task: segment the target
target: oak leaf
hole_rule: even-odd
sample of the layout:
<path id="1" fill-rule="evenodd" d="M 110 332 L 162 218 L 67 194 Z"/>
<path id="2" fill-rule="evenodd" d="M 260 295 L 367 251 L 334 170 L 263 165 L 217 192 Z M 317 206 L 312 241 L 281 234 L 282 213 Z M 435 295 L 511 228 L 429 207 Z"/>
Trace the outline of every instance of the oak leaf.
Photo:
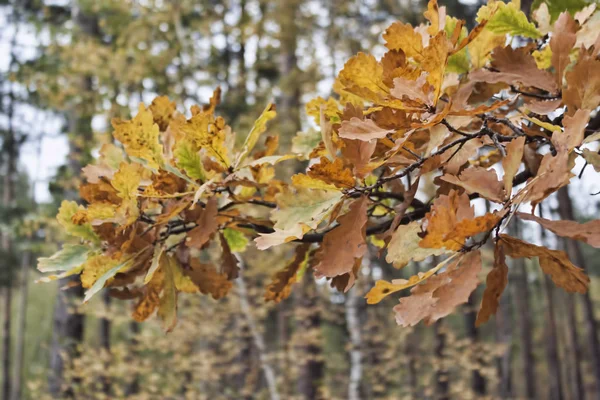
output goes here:
<path id="1" fill-rule="evenodd" d="M 407 265 L 411 260 L 417 262 L 422 261 L 431 256 L 438 256 L 447 252 L 447 249 L 433 248 L 426 248 L 419 246 L 420 238 L 419 234 L 421 230 L 421 225 L 419 221 L 413 221 L 408 224 L 399 226 L 393 234 L 387 248 L 387 252 L 386 261 L 393 264 L 397 268 L 401 268 Z"/>
<path id="2" fill-rule="evenodd" d="M 552 65 L 554 66 L 556 74 L 556 82 L 560 88 L 562 85 L 564 71 L 570 62 L 570 52 L 575 44 L 576 40 L 577 23 L 574 21 L 569 12 L 565 11 L 559 17 L 555 23 L 549 46 L 552 52 Z"/>
<path id="3" fill-rule="evenodd" d="M 350 204 L 349 212 L 337 218 L 339 225 L 326 233 L 320 248 L 315 255 L 318 262 L 314 267 L 316 276 L 324 276 L 330 278 L 352 271 L 352 267 L 356 259 L 363 257 L 367 249 L 366 239 L 367 209 L 369 202 L 368 196 L 363 196 Z"/>
<path id="4" fill-rule="evenodd" d="M 400 304 L 394 307 L 397 324 L 406 327 L 415 325 L 422 320 L 428 325 L 450 314 L 456 306 L 467 302 L 471 294 L 479 284 L 478 275 L 481 270 L 481 258 L 479 250 L 467 253 L 448 266 L 447 270 L 429 278 L 425 283 L 415 286 L 411 291 L 411 296 L 400 298 Z"/>
<path id="5" fill-rule="evenodd" d="M 565 220 L 554 221 L 538 217 L 534 215 L 518 212 L 515 214 L 524 220 L 535 221 L 545 228 L 560 236 L 582 241 L 596 248 L 600 248 L 600 220 L 594 220 L 581 224 L 575 221 Z"/>
<path id="6" fill-rule="evenodd" d="M 186 244 L 190 247 L 200 249 L 206 244 L 218 228 L 218 222 L 216 218 L 218 213 L 217 200 L 215 196 L 209 198 L 204 209 L 200 213 L 195 222 L 198 225 L 187 233 Z"/>
<path id="7" fill-rule="evenodd" d="M 292 286 L 297 280 L 297 272 L 306 264 L 308 253 L 310 248 L 310 244 L 303 244 L 296 247 L 294 257 L 285 268 L 275 273 L 265 291 L 264 298 L 267 301 L 274 301 L 276 304 L 290 296 Z"/>
<path id="8" fill-rule="evenodd" d="M 495 169 L 487 169 L 480 167 L 471 167 L 464 170 L 458 177 L 453 175 L 447 174 L 442 176 L 441 179 L 465 189 L 470 194 L 477 193 L 482 197 L 491 201 L 502 203 L 506 196 L 503 183 L 499 181 Z"/>
<path id="9" fill-rule="evenodd" d="M 342 138 L 359 140 L 364 141 L 370 141 L 374 139 L 380 139 L 386 137 L 387 135 L 396 132 L 392 129 L 385 129 L 378 127 L 372 119 L 360 119 L 356 117 L 352 117 L 349 121 L 342 121 L 338 134 Z"/>
<path id="10" fill-rule="evenodd" d="M 566 253 L 558 250 L 551 250 L 545 247 L 531 244 L 504 234 L 500 234 L 500 239 L 507 255 L 514 258 L 525 258 L 538 257 L 541 269 L 545 273 L 550 276 L 555 284 L 569 292 L 585 293 L 589 286 L 590 279 L 581 268 L 574 266 L 570 261 Z"/>
<path id="11" fill-rule="evenodd" d="M 352 171 L 344 166 L 343 160 L 337 158 L 332 162 L 321 156 L 320 163 L 311 165 L 308 171 L 308 176 L 312 178 L 320 180 L 333 185 L 339 188 L 346 189 L 354 187 L 355 181 Z"/>
<path id="12" fill-rule="evenodd" d="M 477 315 L 475 325 L 479 326 L 488 321 L 491 316 L 495 314 L 499 306 L 499 299 L 508 283 L 508 267 L 506 263 L 504 250 L 502 246 L 501 241 L 497 241 L 494 250 L 494 264 L 492 269 L 488 274 L 486 280 L 486 287 L 482 297 L 481 307 Z"/>

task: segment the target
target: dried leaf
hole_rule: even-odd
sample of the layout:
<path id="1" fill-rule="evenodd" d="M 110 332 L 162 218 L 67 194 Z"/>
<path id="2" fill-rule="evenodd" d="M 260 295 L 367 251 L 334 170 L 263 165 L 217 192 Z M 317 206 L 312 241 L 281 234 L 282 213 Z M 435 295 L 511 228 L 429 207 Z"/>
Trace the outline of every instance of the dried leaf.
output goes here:
<path id="1" fill-rule="evenodd" d="M 366 238 L 367 208 L 369 201 L 368 196 L 363 196 L 350 204 L 349 212 L 337 218 L 338 226 L 325 234 L 323 242 L 315 255 L 318 262 L 314 267 L 316 276 L 324 276 L 330 278 L 346 273 L 351 272 L 355 259 L 363 257 L 367 249 Z M 344 251 L 338 251 L 341 247 Z"/>
<path id="2" fill-rule="evenodd" d="M 494 255 L 494 262 L 493 269 L 488 273 L 486 281 L 486 288 L 483 294 L 482 299 L 481 306 L 477 316 L 475 324 L 479 326 L 488 321 L 491 316 L 495 314 L 499 306 L 499 300 L 508 283 L 508 267 L 506 263 L 504 251 L 501 241 L 497 241 L 495 246 Z"/>
<path id="3" fill-rule="evenodd" d="M 582 269 L 573 265 L 564 251 L 552 250 L 545 247 L 534 245 L 512 237 L 507 235 L 501 234 L 500 239 L 507 255 L 514 258 L 527 257 L 525 258 L 538 257 L 540 265 L 544 273 L 550 276 L 555 284 L 569 292 L 586 293 L 590 282 L 589 278 Z"/>

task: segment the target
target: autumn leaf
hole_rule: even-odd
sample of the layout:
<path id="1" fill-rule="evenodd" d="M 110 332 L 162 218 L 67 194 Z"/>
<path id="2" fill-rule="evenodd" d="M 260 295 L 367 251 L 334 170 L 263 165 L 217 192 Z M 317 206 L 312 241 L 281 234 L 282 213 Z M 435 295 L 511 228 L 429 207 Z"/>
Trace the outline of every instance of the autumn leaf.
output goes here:
<path id="1" fill-rule="evenodd" d="M 81 266 L 87 259 L 92 250 L 89 246 L 82 245 L 64 244 L 61 250 L 50 257 L 46 258 L 39 258 L 37 269 L 41 272 L 68 271 L 74 268 Z"/>
<path id="2" fill-rule="evenodd" d="M 459 195 L 458 192 L 453 190 L 447 196 L 443 195 L 436 198 L 429 212 L 425 215 L 426 225 L 424 227 L 426 231 L 425 235 L 419 243 L 420 247 L 452 250 L 457 251 L 462 248 L 463 243 L 455 240 L 445 240 L 446 236 L 455 229 L 457 222 L 463 219 L 468 219 L 473 217 L 473 211 L 470 205 L 470 200 L 466 194 Z"/>
<path id="3" fill-rule="evenodd" d="M 365 237 L 367 218 L 367 208 L 369 201 L 368 196 L 363 196 L 350 204 L 349 212 L 336 219 L 339 225 L 326 233 L 320 248 L 316 253 L 315 258 L 319 261 L 314 267 L 316 276 L 323 276 L 331 278 L 351 271 L 355 261 L 355 259 L 362 258 L 366 252 L 367 246 Z M 340 247 L 345 250 L 339 251 Z"/>
<path id="4" fill-rule="evenodd" d="M 365 296 L 368 304 L 376 304 L 382 301 L 386 297 L 391 294 L 414 286 L 426 280 L 432 276 L 442 268 L 449 262 L 453 260 L 459 253 L 455 253 L 441 262 L 436 266 L 425 272 L 420 272 L 416 275 L 411 276 L 409 279 L 396 279 L 391 282 L 389 282 L 382 280 L 378 280 L 375 285 Z"/>
<path id="5" fill-rule="evenodd" d="M 574 46 L 576 41 L 576 37 L 577 25 L 569 13 L 565 11 L 559 17 L 555 23 L 552 36 L 550 40 L 549 46 L 552 52 L 552 65 L 554 66 L 556 73 L 556 80 L 559 87 L 562 86 L 564 72 L 570 61 L 570 52 Z"/>
<path id="6" fill-rule="evenodd" d="M 162 321 L 163 329 L 167 332 L 172 331 L 177 322 L 177 292 L 175 284 L 175 269 L 178 267 L 174 258 L 172 257 L 164 257 L 164 261 L 161 263 L 161 267 L 164 271 L 162 295 L 160 297 L 157 314 Z"/>
<path id="7" fill-rule="evenodd" d="M 563 124 L 565 129 L 564 132 L 557 131 L 552 134 L 552 142 L 557 152 L 570 152 L 574 148 L 580 146 L 584 138 L 586 125 L 587 125 L 590 115 L 590 111 L 581 109 L 571 116 L 566 115 L 563 120 Z"/>
<path id="8" fill-rule="evenodd" d="M 209 198 L 204 209 L 200 210 L 195 222 L 197 226 L 188 232 L 187 233 L 186 242 L 188 246 L 199 249 L 203 247 L 218 228 L 218 223 L 216 219 L 218 213 L 217 200 L 215 196 Z"/>
<path id="9" fill-rule="evenodd" d="M 422 261 L 431 256 L 440 256 L 448 251 L 443 248 L 426 248 L 418 246 L 421 239 L 419 235 L 421 229 L 421 225 L 419 221 L 413 221 L 408 224 L 399 226 L 392 236 L 387 248 L 387 252 L 386 261 L 393 264 L 397 268 L 402 268 L 408 264 L 408 262 L 413 261 L 417 262 Z"/>
<path id="10" fill-rule="evenodd" d="M 567 108 L 568 115 L 572 115 L 579 109 L 594 110 L 600 103 L 600 61 L 585 52 L 581 51 L 578 59 L 574 66 L 567 71 L 565 75 L 567 86 L 563 91 L 563 101 Z"/>
<path id="11" fill-rule="evenodd" d="M 76 224 L 73 221 L 73 217 L 79 212 L 85 212 L 85 207 L 76 204 L 77 202 L 64 200 L 61 204 L 57 217 L 59 223 L 67 234 L 96 243 L 100 240 L 94 231 L 90 223 Z"/>
<path id="12" fill-rule="evenodd" d="M 292 286 L 297 280 L 297 274 L 299 270 L 307 261 L 308 252 L 310 248 L 310 244 L 304 244 L 296 247 L 294 258 L 291 260 L 285 268 L 275 273 L 265 291 L 264 298 L 267 301 L 272 301 L 278 303 L 290 296 Z"/>
<path id="13" fill-rule="evenodd" d="M 203 294 L 211 294 L 214 299 L 219 299 L 223 297 L 228 293 L 232 286 L 232 284 L 225 273 L 218 273 L 212 265 L 199 262 L 195 257 L 190 260 L 190 268 L 183 270 L 184 274 L 190 278 Z"/>
<path id="14" fill-rule="evenodd" d="M 450 314 L 456 306 L 467 302 L 471 294 L 479 284 L 478 275 L 481 270 L 481 257 L 478 250 L 467 253 L 448 266 L 445 271 L 429 278 L 423 284 L 415 286 L 411 291 L 411 295 L 400 299 L 400 304 L 394 307 L 396 322 L 400 325 L 406 327 L 415 325 L 422 320 L 428 325 Z"/>
<path id="15" fill-rule="evenodd" d="M 470 194 L 477 193 L 484 198 L 495 202 L 502 203 L 506 196 L 503 183 L 499 181 L 496 173 L 494 169 L 487 169 L 480 167 L 471 167 L 464 170 L 458 177 L 453 175 L 447 174 L 441 177 L 441 179 L 465 189 Z"/>
<path id="16" fill-rule="evenodd" d="M 176 105 L 175 102 L 170 101 L 167 96 L 159 96 L 154 99 L 149 107 L 152 114 L 153 120 L 158 126 L 161 131 L 165 131 L 170 123 L 172 116 L 176 109 Z"/>
<path id="17" fill-rule="evenodd" d="M 531 244 L 507 235 L 501 234 L 500 239 L 507 255 L 514 258 L 525 258 L 538 257 L 541 269 L 552 279 L 555 284 L 569 292 L 586 293 L 590 282 L 589 278 L 582 269 L 573 265 L 564 251 L 552 250 L 544 247 Z"/>
<path id="18" fill-rule="evenodd" d="M 261 234 L 255 241 L 258 248 L 262 250 L 275 245 L 284 243 L 291 238 L 301 238 L 304 233 L 303 225 L 311 229 L 315 229 L 332 208 L 336 204 L 340 201 L 343 195 L 341 192 L 329 190 L 317 190 L 307 189 L 299 187 L 295 190 L 288 190 L 276 196 L 278 208 L 271 213 L 271 218 L 276 222 L 273 228 L 276 232 L 269 234 Z"/>
<path id="19" fill-rule="evenodd" d="M 387 135 L 395 132 L 394 130 L 384 129 L 377 126 L 373 120 L 367 119 L 360 119 L 356 117 L 352 117 L 349 121 L 342 121 L 341 126 L 338 132 L 339 136 L 346 139 L 352 139 L 364 141 L 370 141 L 373 139 L 380 139 L 386 137 Z"/>
<path id="20" fill-rule="evenodd" d="M 143 104 L 140 104 L 137 115 L 130 121 L 121 120 L 116 118 L 112 120 L 112 124 L 115 130 L 113 136 L 123 144 L 128 155 L 136 157 L 145 160 L 151 168 L 156 169 L 163 164 L 162 147 L 159 141 L 159 126 L 154 122 L 152 112 L 145 108 Z"/>
<path id="21" fill-rule="evenodd" d="M 504 250 L 501 241 L 496 241 L 494 253 L 494 263 L 493 268 L 488 274 L 486 280 L 486 288 L 482 296 L 481 306 L 477 316 L 475 324 L 479 326 L 488 321 L 491 316 L 495 314 L 499 306 L 499 299 L 508 283 L 508 267 L 506 263 Z"/>
<path id="22" fill-rule="evenodd" d="M 511 196 L 513 185 L 513 180 L 521 164 L 523 156 L 525 141 L 525 137 L 521 136 L 509 142 L 506 146 L 506 155 L 502 160 L 502 165 L 504 170 L 503 183 L 507 196 Z"/>
<path id="23" fill-rule="evenodd" d="M 245 141 L 242 149 L 237 158 L 235 165 L 236 167 L 240 166 L 243 161 L 253 149 L 257 142 L 261 134 L 265 132 L 267 123 L 276 117 L 275 104 L 268 104 L 260 116 L 255 122 Z"/>
<path id="24" fill-rule="evenodd" d="M 582 241 L 596 248 L 600 248 L 600 220 L 594 220 L 581 224 L 575 221 L 566 220 L 554 221 L 538 217 L 532 214 L 518 212 L 515 214 L 522 219 L 537 222 L 545 228 L 560 236 L 568 238 Z"/>
<path id="25" fill-rule="evenodd" d="M 586 162 L 593 166 L 593 167 L 596 172 L 600 172 L 600 154 L 597 152 L 592 151 L 588 149 L 583 149 L 582 152 L 582 156 L 585 158 Z"/>
<path id="26" fill-rule="evenodd" d="M 347 168 L 345 168 L 342 160 L 338 158 L 331 162 L 326 157 L 321 157 L 320 163 L 311 165 L 308 171 L 308 176 L 314 179 L 317 179 L 340 188 L 344 188 L 346 189 L 354 187 L 355 180 L 351 170 Z"/>
<path id="27" fill-rule="evenodd" d="M 414 30 L 412 26 L 398 21 L 394 23 L 384 32 L 383 37 L 386 47 L 390 50 L 401 50 L 405 53 L 406 57 L 411 57 L 417 59 L 421 59 L 423 50 L 422 36 Z"/>

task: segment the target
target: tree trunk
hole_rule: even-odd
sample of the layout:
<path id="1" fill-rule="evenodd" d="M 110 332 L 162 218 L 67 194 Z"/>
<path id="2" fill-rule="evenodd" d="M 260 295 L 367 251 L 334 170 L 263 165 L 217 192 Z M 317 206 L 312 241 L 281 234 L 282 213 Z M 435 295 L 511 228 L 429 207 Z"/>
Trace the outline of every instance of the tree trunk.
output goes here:
<path id="1" fill-rule="evenodd" d="M 513 333 L 512 320 L 512 315 L 510 307 L 510 292 L 506 291 L 500 299 L 499 309 L 496 315 L 496 328 L 495 332 L 496 338 L 496 342 L 500 345 L 505 347 L 504 352 L 496 359 L 498 375 L 498 396 L 503 399 L 508 399 L 513 398 L 512 361 L 512 337 Z"/>
<path id="2" fill-rule="evenodd" d="M 350 350 L 350 371 L 348 391 L 348 400 L 358 400 L 361 398 L 360 393 L 362 374 L 362 346 L 361 323 L 358 310 L 360 299 L 356 292 L 358 288 L 354 287 L 347 293 L 345 304 L 345 312 L 347 328 L 349 333 L 351 349 Z"/>
<path id="3" fill-rule="evenodd" d="M 586 327 L 587 345 L 586 351 L 591 362 L 595 379 L 595 398 L 600 400 L 600 343 L 598 340 L 597 331 L 598 327 L 594 311 L 594 306 L 589 291 L 580 296 L 583 302 L 584 322 Z M 562 220 L 575 220 L 573 205 L 567 187 L 563 187 L 558 191 L 559 213 Z M 575 264 L 585 270 L 587 269 L 586 261 L 580 246 L 576 241 L 567 239 L 566 242 L 568 255 Z"/>
<path id="4" fill-rule="evenodd" d="M 483 396 L 486 392 L 486 380 L 481 374 L 480 370 L 483 361 L 479 355 L 482 351 L 480 344 L 478 328 L 475 325 L 476 318 L 477 314 L 475 294 L 477 292 L 473 292 L 469 298 L 467 306 L 469 307 L 465 315 L 465 328 L 467 336 L 470 340 L 470 345 L 475 348 L 474 355 L 475 353 L 474 362 L 478 367 L 472 371 L 472 391 L 478 396 Z"/>
<path id="5" fill-rule="evenodd" d="M 449 374 L 446 365 L 445 355 L 446 339 L 446 335 L 445 328 L 442 320 L 439 320 L 434 323 L 434 332 L 435 336 L 434 347 L 434 353 L 438 366 L 435 374 L 436 396 L 436 400 L 450 400 L 449 385 Z"/>
<path id="6" fill-rule="evenodd" d="M 21 280 L 19 300 L 18 327 L 16 338 L 17 342 L 15 348 L 15 361 L 11 400 L 20 400 L 22 392 L 25 343 L 28 294 L 29 271 L 31 259 L 31 253 L 26 250 L 23 254 L 22 258 L 21 273 Z"/>
<path id="7" fill-rule="evenodd" d="M 259 330 L 253 315 L 248 297 L 247 289 L 243 275 L 243 271 L 240 269 L 238 278 L 236 280 L 242 314 L 245 318 L 254 342 L 254 346 L 258 352 L 258 356 L 261 368 L 263 371 L 265 379 L 271 400 L 279 400 L 280 398 L 277 388 L 275 373 L 268 359 L 266 352 L 266 347 L 263 335 Z"/>
<path id="8" fill-rule="evenodd" d="M 104 317 L 99 319 L 99 334 L 100 350 L 106 353 L 105 356 L 109 355 L 111 351 L 111 321 L 108 317 Z M 111 390 L 111 385 L 109 376 L 103 374 L 101 377 L 101 381 L 103 393 L 110 394 Z M 108 314 L 110 310 L 111 297 L 109 295 L 109 291 L 105 290 L 102 294 L 102 298 L 104 305 L 105 309 L 105 313 Z M 108 370 L 108 365 L 106 365 L 106 366 Z"/>
<path id="9" fill-rule="evenodd" d="M 296 352 L 298 356 L 299 371 L 299 375 L 297 383 L 297 392 L 301 399 L 311 400 L 321 398 L 320 390 L 324 376 L 324 362 L 322 352 L 322 342 L 320 330 L 321 324 L 321 317 L 318 302 L 318 296 L 316 283 L 311 273 L 305 273 L 299 288 L 295 293 L 296 302 L 295 306 L 296 318 L 296 334 L 302 339 L 298 341 Z"/>
<path id="10" fill-rule="evenodd" d="M 297 48 L 298 33 L 297 19 L 300 0 L 289 0 L 278 2 L 278 18 L 280 29 L 280 65 L 279 70 L 280 74 L 279 85 L 281 92 L 280 100 L 277 102 L 280 137 L 280 143 L 282 151 L 288 151 L 293 137 L 301 127 L 300 116 L 300 103 L 301 91 L 298 73 L 296 50 Z"/>
<path id="11" fill-rule="evenodd" d="M 72 387 L 65 387 L 64 376 L 64 369 L 72 359 L 79 355 L 79 347 L 83 339 L 84 329 L 84 315 L 79 312 L 71 312 L 68 308 L 79 305 L 82 301 L 84 293 L 78 274 L 59 280 L 59 286 L 67 288 L 58 292 L 54 313 L 53 339 L 50 351 L 50 359 L 49 390 L 54 397 L 74 397 Z M 89 146 L 93 141 L 92 120 L 93 104 L 77 104 L 68 112 L 69 130 L 73 139 L 69 143 L 70 151 L 69 168 L 74 176 L 78 176 L 82 167 L 91 158 Z M 83 34 L 93 37 L 99 35 L 99 27 L 96 17 L 84 15 L 76 4 L 73 11 L 76 24 Z M 84 75 L 81 79 L 81 91 L 83 96 L 91 94 L 93 89 L 92 77 Z M 75 199 L 79 196 L 74 189 L 64 195 L 68 198 Z"/>
<path id="12" fill-rule="evenodd" d="M 514 292 L 513 294 L 516 313 L 516 322 L 519 328 L 520 351 L 522 364 L 525 393 L 527 399 L 536 399 L 536 387 L 537 381 L 535 367 L 535 361 L 532 336 L 533 330 L 533 324 L 530 310 L 529 291 L 525 262 L 523 258 L 518 258 L 513 260 L 514 279 Z"/>
<path id="13" fill-rule="evenodd" d="M 548 369 L 549 376 L 548 383 L 548 388 L 549 392 L 547 398 L 553 400 L 561 400 L 564 398 L 563 393 L 560 364 L 560 359 L 558 345 L 558 338 L 556 324 L 554 298 L 553 293 L 554 287 L 550 278 L 545 274 L 543 278 L 544 283 L 546 300 L 546 318 L 545 335 L 546 353 L 547 357 L 546 362 Z"/>
<path id="14" fill-rule="evenodd" d="M 129 357 L 134 358 L 138 356 L 137 348 L 139 344 L 138 337 L 140 330 L 140 324 L 137 322 L 132 320 L 129 325 L 130 329 L 130 352 Z M 139 376 L 137 372 L 133 371 L 133 379 L 127 385 L 125 389 L 125 396 L 129 397 L 138 394 L 140 389 Z"/>

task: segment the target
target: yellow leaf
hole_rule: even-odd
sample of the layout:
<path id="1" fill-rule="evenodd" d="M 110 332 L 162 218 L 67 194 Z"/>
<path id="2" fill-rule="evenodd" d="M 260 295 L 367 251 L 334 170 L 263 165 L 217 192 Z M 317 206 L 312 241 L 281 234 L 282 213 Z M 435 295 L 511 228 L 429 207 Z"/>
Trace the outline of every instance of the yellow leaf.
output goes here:
<path id="1" fill-rule="evenodd" d="M 112 186 L 115 188 L 119 197 L 124 200 L 128 200 L 136 198 L 138 193 L 138 189 L 142 178 L 140 165 L 135 163 L 128 163 L 122 162 L 118 170 L 111 181 Z"/>
<path id="2" fill-rule="evenodd" d="M 266 131 L 267 122 L 271 120 L 276 117 L 275 105 L 271 103 L 266 106 L 266 107 L 260 116 L 255 122 L 245 141 L 242 149 L 240 153 L 236 162 L 236 167 L 240 166 L 242 162 L 250 153 L 253 149 L 257 142 L 261 134 Z"/>
<path id="3" fill-rule="evenodd" d="M 159 141 L 159 129 L 158 125 L 154 123 L 152 112 L 144 107 L 144 104 L 140 104 L 137 115 L 131 120 L 127 121 L 116 118 L 112 120 L 112 124 L 115 130 L 113 136 L 123 144 L 128 155 L 145 160 L 152 169 L 157 169 L 163 164 L 162 147 Z"/>

